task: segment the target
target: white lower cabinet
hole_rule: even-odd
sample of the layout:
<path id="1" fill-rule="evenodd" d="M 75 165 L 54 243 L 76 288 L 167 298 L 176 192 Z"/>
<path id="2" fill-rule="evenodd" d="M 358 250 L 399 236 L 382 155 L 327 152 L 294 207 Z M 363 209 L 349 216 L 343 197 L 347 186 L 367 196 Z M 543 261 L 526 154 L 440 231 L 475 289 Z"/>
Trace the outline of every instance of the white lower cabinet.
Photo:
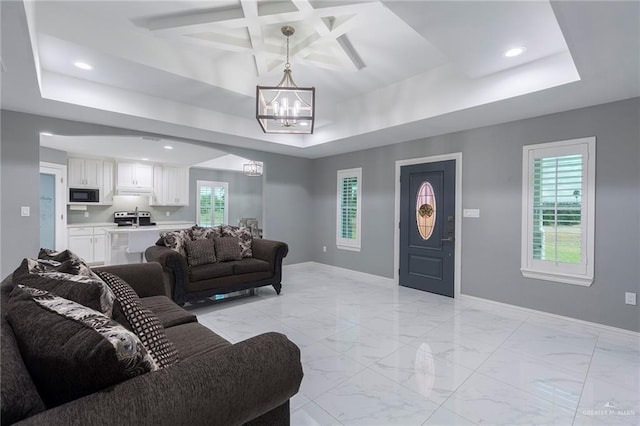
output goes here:
<path id="1" fill-rule="evenodd" d="M 106 246 L 105 227 L 73 227 L 68 229 L 68 248 L 88 263 L 103 263 L 105 260 Z"/>

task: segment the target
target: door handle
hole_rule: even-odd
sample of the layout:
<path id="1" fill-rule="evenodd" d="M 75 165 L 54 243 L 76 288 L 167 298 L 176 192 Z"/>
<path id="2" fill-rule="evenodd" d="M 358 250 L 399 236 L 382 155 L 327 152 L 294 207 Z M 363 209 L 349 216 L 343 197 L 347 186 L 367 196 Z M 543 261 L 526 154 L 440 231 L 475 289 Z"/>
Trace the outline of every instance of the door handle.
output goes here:
<path id="1" fill-rule="evenodd" d="M 449 237 L 445 239 L 441 239 L 442 242 L 454 242 L 454 238 L 450 236 Z"/>

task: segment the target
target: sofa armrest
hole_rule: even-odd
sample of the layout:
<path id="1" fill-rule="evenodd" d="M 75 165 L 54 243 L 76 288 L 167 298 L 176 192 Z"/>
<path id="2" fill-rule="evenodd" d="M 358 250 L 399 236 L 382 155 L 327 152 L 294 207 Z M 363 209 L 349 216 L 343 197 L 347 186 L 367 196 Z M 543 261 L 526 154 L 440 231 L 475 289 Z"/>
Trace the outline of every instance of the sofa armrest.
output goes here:
<path id="1" fill-rule="evenodd" d="M 280 333 L 266 333 L 216 351 L 183 361 L 166 369 L 146 374 L 31 417 L 20 423 L 26 425 L 82 424 L 99 425 L 127 424 L 170 425 L 239 425 L 270 411 L 286 402 L 297 393 L 303 376 L 299 348 Z"/>
<path id="2" fill-rule="evenodd" d="M 278 241 L 255 238 L 252 241 L 252 257 L 269 262 L 272 268 L 272 272 L 274 272 L 278 260 L 281 264 L 283 258 L 288 254 L 288 246 L 286 243 Z"/>
<path id="3" fill-rule="evenodd" d="M 170 286 L 172 294 L 168 295 L 176 302 L 184 305 L 186 292 L 186 285 L 189 279 L 188 275 L 189 269 L 186 258 L 179 253 L 167 247 L 155 245 L 146 249 L 145 253 L 145 257 L 148 262 L 158 262 L 166 272 L 170 280 Z"/>
<path id="4" fill-rule="evenodd" d="M 140 264 L 134 264 L 112 265 L 92 268 L 95 270 L 108 272 L 120 277 L 128 283 L 140 297 L 145 297 L 161 295 L 166 295 L 164 280 L 164 275 L 161 267 L 156 263 L 144 263 Z"/>

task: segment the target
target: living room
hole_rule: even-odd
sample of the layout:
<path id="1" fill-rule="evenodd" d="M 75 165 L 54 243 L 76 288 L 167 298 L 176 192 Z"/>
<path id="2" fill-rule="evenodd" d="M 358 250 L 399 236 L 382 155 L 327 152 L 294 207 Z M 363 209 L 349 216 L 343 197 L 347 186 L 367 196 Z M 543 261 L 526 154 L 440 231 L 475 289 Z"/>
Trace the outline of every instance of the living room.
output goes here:
<path id="1" fill-rule="evenodd" d="M 289 249 L 285 262 L 282 298 L 287 296 L 287 267 L 295 281 L 301 281 L 299 268 L 310 265 L 310 275 L 323 275 L 314 268 L 327 265 L 327 276 L 356 284 L 368 278 L 396 285 L 399 262 L 398 220 L 399 206 L 399 169 L 409 161 L 454 160 L 460 176 L 455 226 L 455 300 L 498 302 L 486 309 L 499 311 L 510 306 L 586 322 L 569 324 L 596 326 L 622 334 L 637 349 L 640 315 L 639 306 L 625 303 L 625 294 L 640 292 L 640 271 L 637 260 L 640 252 L 640 201 L 638 193 L 640 154 L 637 3 L 553 2 L 547 5 L 554 13 L 580 77 L 578 82 L 551 82 L 551 87 L 509 97 L 501 95 L 484 105 L 457 103 L 448 113 L 434 107 L 430 120 L 419 126 L 422 117 L 402 114 L 417 104 L 445 103 L 441 93 L 424 89 L 419 80 L 402 88 L 405 95 L 414 87 L 416 98 L 402 98 L 397 115 L 388 104 L 371 106 L 371 116 L 353 124 L 346 122 L 324 129 L 320 122 L 306 148 L 277 144 L 287 136 L 263 136 L 256 120 L 246 122 L 255 127 L 230 136 L 223 132 L 227 124 L 214 120 L 205 126 L 198 122 L 186 132 L 172 119 L 165 122 L 150 111 L 120 112 L 107 108 L 72 105 L 69 99 L 55 99 L 52 90 L 43 98 L 29 41 L 30 8 L 18 3 L 2 5 L 3 43 L 2 165 L 1 270 L 3 278 L 13 272 L 23 258 L 36 256 L 40 247 L 38 231 L 38 192 L 24 189 L 38 188 L 41 131 L 57 135 L 138 136 L 167 137 L 216 149 L 263 163 L 263 225 L 265 238 L 287 242 Z M 523 146 L 593 137 L 597 146 L 592 275 L 589 285 L 575 285 L 525 277 L 522 271 Z M 336 245 L 336 184 L 339 171 L 361 168 L 361 236 L 359 250 L 346 250 Z M 636 422 L 639 410 L 635 396 L 635 416 L 596 417 L 596 423 Z M 576 423 L 593 421 L 583 410 L 605 410 L 599 406 L 580 405 L 583 415 L 575 419 Z M 307 83 L 306 75 L 293 59 L 294 76 Z M 343 268 L 352 281 L 335 277 L 335 267 Z M 637 373 L 626 391 L 638 395 Z M 31 216 L 19 216 L 22 206 L 31 206 Z M 336 425 L 356 420 L 341 419 L 331 412 Z M 420 25 L 395 9 L 408 22 L 420 30 Z M 602 40 L 622 46 L 618 48 L 602 47 Z M 602 28 L 602 19 L 617 24 Z M 343 102 L 340 111 L 349 111 L 349 102 Z M 18 69 L 29 78 L 17 79 Z M 352 271 L 368 275 L 351 277 Z M 317 401 L 326 412 L 326 401 Z M 398 85 L 388 90 L 400 93 Z"/>

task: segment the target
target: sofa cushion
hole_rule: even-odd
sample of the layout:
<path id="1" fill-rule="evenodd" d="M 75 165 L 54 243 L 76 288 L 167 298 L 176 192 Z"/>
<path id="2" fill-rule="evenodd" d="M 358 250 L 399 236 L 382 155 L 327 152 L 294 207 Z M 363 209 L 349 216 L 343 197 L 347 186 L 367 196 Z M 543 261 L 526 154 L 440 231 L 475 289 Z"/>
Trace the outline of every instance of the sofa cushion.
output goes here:
<path id="1" fill-rule="evenodd" d="M 239 244 L 241 248 L 241 257 L 245 258 L 252 257 L 252 238 L 251 229 L 246 227 L 230 226 L 221 226 L 222 237 L 237 237 L 239 240 Z"/>
<path id="2" fill-rule="evenodd" d="M 178 325 L 193 322 L 197 322 L 196 316 L 186 311 L 166 296 L 153 296 L 140 299 L 141 304 L 146 308 L 151 310 L 158 318 L 165 329 Z"/>
<path id="3" fill-rule="evenodd" d="M 245 258 L 245 259 L 238 261 L 231 262 L 233 266 L 233 274 L 243 274 L 255 272 L 266 272 L 270 271 L 270 264 L 267 262 L 259 259 L 251 258 Z"/>
<path id="4" fill-rule="evenodd" d="M 215 240 L 215 249 L 217 257 L 220 262 L 235 260 L 239 260 L 242 258 L 241 253 L 240 240 L 236 237 L 222 237 Z"/>
<path id="5" fill-rule="evenodd" d="M 166 329 L 167 336 L 173 343 L 177 349 L 180 357 L 182 361 L 211 352 L 216 351 L 231 345 L 231 343 L 199 323 L 195 322 L 193 323 L 183 324 Z"/>
<path id="6" fill-rule="evenodd" d="M 142 305 L 139 298 L 133 289 L 123 280 L 115 275 L 104 271 L 98 271 L 97 274 L 113 291 L 120 306 L 120 308 L 132 330 L 138 337 L 147 350 L 149 354 L 157 364 L 159 368 L 165 368 L 170 366 L 178 361 L 178 355 L 174 346 L 166 337 L 163 326 L 160 321 L 153 312 Z"/>
<path id="7" fill-rule="evenodd" d="M 189 268 L 189 280 L 192 282 L 199 281 L 212 278 L 224 277 L 233 275 L 233 263 L 216 263 L 214 264 L 207 264 Z"/>
<path id="8" fill-rule="evenodd" d="M 136 335 L 99 312 L 45 291 L 17 285 L 11 294 L 8 303 L 8 318 L 16 337 L 23 359 L 40 394 L 48 407 L 56 406 L 92 393 L 125 380 L 158 368 Z"/>
<path id="9" fill-rule="evenodd" d="M 205 264 L 216 263 L 215 246 L 214 240 L 205 238 L 201 238 L 193 241 L 186 241 L 186 245 L 187 261 L 190 266 L 197 266 Z"/>
<path id="10" fill-rule="evenodd" d="M 13 280 L 15 285 L 22 285 L 51 292 L 57 295 L 101 312 L 111 318 L 115 296 L 109 287 L 96 275 L 91 271 L 90 275 L 61 272 L 62 270 L 72 271 L 84 269 L 79 266 L 63 266 L 69 262 L 73 263 L 77 262 L 69 259 L 61 264 L 59 269 L 51 269 L 51 265 L 58 261 L 25 258 L 21 264 L 13 273 Z"/>

